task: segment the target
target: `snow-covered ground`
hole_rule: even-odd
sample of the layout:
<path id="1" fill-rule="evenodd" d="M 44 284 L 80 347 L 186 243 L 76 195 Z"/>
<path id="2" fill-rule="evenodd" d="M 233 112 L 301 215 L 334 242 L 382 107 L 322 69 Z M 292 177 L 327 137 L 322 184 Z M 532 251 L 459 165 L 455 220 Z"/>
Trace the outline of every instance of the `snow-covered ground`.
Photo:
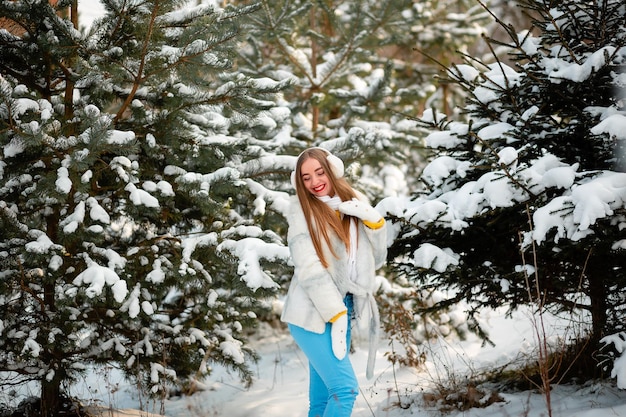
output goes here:
<path id="1" fill-rule="evenodd" d="M 244 388 L 236 375 L 218 367 L 206 382 L 205 389 L 191 396 L 167 399 L 163 403 L 151 401 L 139 395 L 137 390 L 122 379 L 114 369 L 100 369 L 89 373 L 86 378 L 73 388 L 72 394 L 89 404 L 108 408 L 131 410 L 141 409 L 158 413 L 162 411 L 169 417 L 204 417 L 217 416 L 240 417 L 306 417 L 307 401 L 307 360 L 286 332 L 267 328 L 257 338 L 254 343 L 261 360 L 254 366 L 255 380 L 251 388 Z M 422 370 L 393 367 L 384 356 L 392 349 L 385 340 L 381 341 L 375 376 L 370 382 L 365 377 L 366 345 L 358 340 L 351 358 L 360 380 L 361 390 L 352 417 L 398 417 L 403 416 L 430 417 L 440 414 L 437 405 L 424 402 L 423 394 L 439 384 L 463 386 L 463 381 L 488 369 L 516 364 L 533 356 L 535 343 L 530 315 L 523 311 L 507 319 L 500 312 L 489 312 L 483 317 L 495 346 L 481 345 L 481 341 L 473 337 L 465 341 L 441 340 L 428 346 L 428 365 Z M 579 386 L 555 386 L 551 398 L 552 417 L 583 417 L 626 416 L 626 390 L 618 390 L 612 380 Z M 511 394 L 499 393 L 504 400 L 484 408 L 450 413 L 450 417 L 537 417 L 548 416 L 545 398 L 535 390 Z M 87 26 L 103 13 L 99 0 L 79 0 L 81 15 L 81 25 Z M 558 322 L 551 322 L 549 338 L 556 338 L 560 331 Z M 0 392 L 0 405 L 7 403 L 15 395 L 11 392 Z M 626 120 L 621 117 L 610 119 L 614 122 Z"/>
<path id="2" fill-rule="evenodd" d="M 205 389 L 189 397 L 170 398 L 162 403 L 140 398 L 134 388 L 123 381 L 112 371 L 94 372 L 73 390 L 75 395 L 100 406 L 124 409 L 139 409 L 159 413 L 163 409 L 168 417 L 202 417 L 217 416 L 240 417 L 306 417 L 307 405 L 307 360 L 287 333 L 267 327 L 254 342 L 261 359 L 254 367 L 255 381 L 250 388 L 243 388 L 237 375 L 216 367 L 213 374 L 206 382 Z M 361 388 L 352 417 L 398 417 L 402 416 L 431 417 L 440 414 L 438 405 L 425 403 L 423 394 L 435 386 L 452 379 L 452 385 L 462 387 L 466 379 L 498 366 L 513 365 L 529 358 L 535 347 L 531 317 L 527 311 L 521 311 L 511 318 L 506 318 L 499 312 L 491 312 L 482 318 L 488 325 L 495 346 L 481 346 L 481 342 L 475 337 L 465 341 L 439 341 L 428 346 L 428 365 L 422 370 L 394 368 L 384 355 L 392 349 L 385 340 L 381 342 L 374 378 L 369 381 L 364 377 L 367 352 L 365 344 L 356 339 L 356 351 L 350 356 L 359 377 Z M 551 398 L 553 417 L 583 417 L 626 416 L 626 391 L 617 389 L 613 380 L 578 386 L 554 386 Z M 487 407 L 451 412 L 449 417 L 539 417 L 548 416 L 545 399 L 537 390 L 517 393 L 499 393 L 503 400 Z M 548 337 L 555 339 L 559 331 L 559 321 L 548 321 Z"/>

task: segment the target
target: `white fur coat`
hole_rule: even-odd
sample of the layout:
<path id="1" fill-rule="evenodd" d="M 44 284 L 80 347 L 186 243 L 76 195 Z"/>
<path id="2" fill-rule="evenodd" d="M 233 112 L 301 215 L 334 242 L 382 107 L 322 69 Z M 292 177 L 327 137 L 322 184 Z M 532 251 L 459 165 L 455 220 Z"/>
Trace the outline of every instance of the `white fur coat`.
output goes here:
<path id="1" fill-rule="evenodd" d="M 349 278 L 348 254 L 345 245 L 335 236 L 331 235 L 331 242 L 338 259 L 326 248 L 325 257 L 329 265 L 326 269 L 317 257 L 301 206 L 297 197 L 292 195 L 287 218 L 289 226 L 288 235 L 288 244 L 295 269 L 282 312 L 282 321 L 301 327 L 309 331 L 321 334 L 325 331 L 326 323 L 337 314 L 346 309 L 343 300 L 348 292 L 354 295 L 355 318 L 370 317 L 370 363 L 368 363 L 368 377 L 371 375 L 379 327 L 378 310 L 373 295 L 377 288 L 375 271 L 384 264 L 387 252 L 386 230 L 384 226 L 375 230 L 368 228 L 358 221 L 357 260 L 356 282 Z"/>

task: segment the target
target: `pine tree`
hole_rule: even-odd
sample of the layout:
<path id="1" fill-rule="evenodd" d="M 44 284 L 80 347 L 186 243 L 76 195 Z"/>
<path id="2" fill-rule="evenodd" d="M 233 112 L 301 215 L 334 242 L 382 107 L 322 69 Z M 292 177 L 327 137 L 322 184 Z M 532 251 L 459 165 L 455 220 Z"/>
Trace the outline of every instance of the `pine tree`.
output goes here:
<path id="1" fill-rule="evenodd" d="M 105 1 L 106 14 L 86 33 L 78 32 L 77 2 L 61 0 L 53 7 L 45 0 L 0 3 L 0 13 L 20 31 L 0 31 L 0 140 L 2 147 L 0 167 L 0 371 L 11 371 L 17 381 L 40 381 L 43 416 L 56 415 L 61 406 L 62 389 L 90 364 L 114 362 L 152 394 L 164 396 L 169 382 L 184 385 L 210 374 L 213 363 L 221 363 L 236 370 L 250 383 L 249 361 L 255 355 L 245 342 L 245 330 L 255 324 L 257 315 L 268 309 L 267 297 L 273 294 L 289 257 L 278 232 L 264 228 L 264 221 L 257 221 L 268 201 L 277 218 L 282 208 L 270 204 L 284 196 L 256 190 L 250 161 L 281 147 L 270 131 L 281 128 L 279 116 L 264 124 L 264 115 L 284 114 L 273 98 L 289 83 L 248 77 L 233 69 L 233 60 L 242 32 L 241 19 L 258 10 L 257 6 L 221 9 L 208 5 L 189 6 L 175 0 L 154 0 L 145 2 Z"/>
<path id="2" fill-rule="evenodd" d="M 261 1 L 262 9 L 249 20 L 249 35 L 239 52 L 238 67 L 250 76 L 292 80 L 292 86 L 281 93 L 290 111 L 282 137 L 292 139 L 289 149 L 293 155 L 309 145 L 323 145 L 346 161 L 347 174 L 355 185 L 375 203 L 388 196 L 406 195 L 408 189 L 414 189 L 416 173 L 420 171 L 424 160 L 422 139 L 426 132 L 406 115 L 414 115 L 426 106 L 434 106 L 454 114 L 465 92 L 453 84 L 439 83 L 440 67 L 455 50 L 470 50 L 483 32 L 483 26 L 492 18 L 483 9 L 466 0 L 437 0 L 416 2 L 403 0 L 348 0 L 281 0 L 277 1 Z M 401 304 L 398 292 L 380 296 L 385 328 L 391 332 L 399 331 L 394 315 L 403 313 L 393 310 Z M 267 183 L 264 178 L 267 173 L 277 172 L 276 167 L 268 165 L 259 172 L 259 181 L 267 188 L 293 192 L 287 181 L 282 184 Z"/>
<path id="3" fill-rule="evenodd" d="M 453 108 L 459 96 L 450 93 L 446 100 L 442 91 L 446 86 L 438 86 L 433 76 L 440 70 L 414 49 L 420 48 L 440 57 L 456 49 L 465 49 L 481 35 L 479 23 L 488 21 L 489 16 L 478 8 L 471 8 L 470 2 L 462 0 L 415 2 L 404 0 L 360 1 L 330 0 L 262 0 L 262 11 L 253 15 L 245 46 L 240 49 L 239 69 L 251 76 L 293 80 L 292 86 L 282 93 L 291 112 L 290 135 L 301 142 L 294 142 L 296 154 L 306 146 L 323 144 L 345 160 L 353 179 L 363 178 L 360 188 L 376 201 L 385 196 L 403 193 L 420 159 L 421 131 L 415 124 L 407 120 L 406 114 L 413 114 L 427 103 L 445 107 L 444 103 Z M 412 160 L 417 153 L 417 162 Z"/>
<path id="4" fill-rule="evenodd" d="M 433 130 L 426 140 L 436 154 L 421 176 L 425 190 L 397 210 L 401 231 L 391 250 L 396 269 L 424 287 L 435 287 L 451 294 L 435 306 L 443 309 L 462 301 L 467 303 L 470 317 L 485 307 L 507 306 L 511 309 L 532 302 L 528 294 L 538 294 L 542 305 L 562 314 L 586 313 L 588 334 L 581 357 L 582 378 L 598 374 L 591 355 L 602 335 L 623 327 L 623 295 L 626 284 L 624 248 L 626 212 L 625 174 L 618 171 L 619 154 L 614 152 L 624 133 L 613 127 L 626 117 L 622 92 L 626 34 L 624 27 L 626 4 L 617 0 L 555 1 L 526 0 L 518 3 L 533 19 L 532 27 L 518 28 L 498 19 L 507 39 L 487 39 L 490 50 L 508 49 L 510 65 L 496 58 L 491 63 L 466 55 L 467 64 L 450 66 L 449 79 L 465 88 L 471 96 L 464 108 L 467 118 L 450 119 L 435 111 L 426 111 L 421 120 Z M 403 203 L 389 199 L 385 207 L 399 207 Z"/>

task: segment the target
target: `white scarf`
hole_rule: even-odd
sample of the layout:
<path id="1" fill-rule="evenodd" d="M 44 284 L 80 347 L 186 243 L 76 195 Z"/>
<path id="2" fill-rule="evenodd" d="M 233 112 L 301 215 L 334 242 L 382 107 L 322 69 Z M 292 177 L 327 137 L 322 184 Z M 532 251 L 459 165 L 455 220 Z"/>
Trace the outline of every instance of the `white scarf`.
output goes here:
<path id="1" fill-rule="evenodd" d="M 342 202 L 341 198 L 337 196 L 332 197 L 332 198 L 326 195 L 317 197 L 320 200 L 325 203 L 332 209 L 336 211 L 337 211 L 339 206 Z"/>
<path id="2" fill-rule="evenodd" d="M 357 230 L 355 221 L 350 221 L 350 246 L 348 254 L 349 270 L 349 276 L 352 281 L 356 281 L 356 263 L 357 241 Z M 316 197 L 320 200 L 327 204 L 332 210 L 338 211 L 338 207 L 343 201 L 337 196 L 332 197 L 326 196 Z"/>

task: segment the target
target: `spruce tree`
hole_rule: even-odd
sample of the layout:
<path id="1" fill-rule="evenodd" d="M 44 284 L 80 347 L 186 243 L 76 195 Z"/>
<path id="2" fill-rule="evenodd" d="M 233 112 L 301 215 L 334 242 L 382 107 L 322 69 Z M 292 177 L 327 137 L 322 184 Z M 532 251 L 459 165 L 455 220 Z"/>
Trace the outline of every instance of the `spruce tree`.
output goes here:
<path id="1" fill-rule="evenodd" d="M 397 227 L 402 228 L 390 252 L 398 272 L 414 280 L 422 288 L 437 288 L 449 294 L 431 308 L 440 310 L 460 302 L 467 303 L 470 318 L 484 308 L 506 306 L 510 309 L 539 300 L 541 305 L 563 315 L 579 314 L 590 319 L 584 324 L 585 340 L 581 341 L 581 377 L 587 378 L 599 373 L 591 356 L 604 333 L 623 328 L 623 294 L 626 289 L 625 263 L 626 175 L 618 170 L 620 156 L 615 150 L 623 140 L 624 101 L 622 92 L 626 49 L 626 5 L 620 0 L 553 1 L 524 0 L 517 3 L 532 19 L 532 27 L 515 27 L 496 15 L 506 39 L 487 38 L 489 48 L 494 51 L 505 48 L 509 51 L 507 63 L 499 59 L 487 61 L 466 55 L 466 64 L 449 67 L 449 80 L 465 88 L 470 96 L 464 109 L 466 117 L 448 118 L 436 111 L 426 111 L 420 121 L 432 130 L 426 141 L 433 150 L 433 159 L 420 176 L 425 188 L 408 203 L 388 198 L 385 205 L 398 215 Z"/>
<path id="2" fill-rule="evenodd" d="M 288 82 L 249 78 L 232 68 L 242 30 L 241 19 L 258 10 L 257 5 L 223 9 L 208 5 L 192 6 L 173 0 L 154 0 L 145 2 L 105 1 L 106 14 L 85 33 L 79 32 L 76 0 L 61 0 L 53 7 L 45 0 L 0 3 L 0 14 L 18 30 L 0 31 L 0 264 L 0 371 L 9 371 L 16 379 L 6 383 L 40 382 L 43 416 L 57 415 L 65 387 L 90 364 L 115 363 L 150 393 L 165 396 L 169 382 L 184 386 L 211 373 L 211 365 L 219 362 L 239 372 L 250 383 L 249 361 L 255 355 L 245 342 L 245 330 L 256 323 L 256 317 L 268 308 L 267 297 L 273 294 L 289 256 L 279 234 L 257 221 L 267 201 L 280 201 L 281 193 L 266 195 L 255 187 L 253 161 L 282 145 L 273 140 L 272 129 L 280 130 L 280 116 L 264 123 L 269 115 L 284 114 L 273 98 Z"/>
<path id="3" fill-rule="evenodd" d="M 291 86 L 282 93 L 290 114 L 281 137 L 293 139 L 289 153 L 297 154 L 307 146 L 320 145 L 332 150 L 346 162 L 347 174 L 355 185 L 375 204 L 387 196 L 406 195 L 409 189 L 415 190 L 417 173 L 422 169 L 424 158 L 422 140 L 425 130 L 409 118 L 428 105 L 454 114 L 465 92 L 453 84 L 439 83 L 442 63 L 448 63 L 455 50 L 471 50 L 484 30 L 482 26 L 492 18 L 472 1 L 460 0 L 433 0 L 417 2 L 402 0 L 324 0 L 262 0 L 262 10 L 252 16 L 245 44 L 239 51 L 238 68 L 250 76 L 292 80 Z M 403 332 L 395 318 L 402 303 L 397 292 L 379 296 L 385 330 L 390 334 Z M 269 165 L 259 172 L 259 181 L 266 186 L 265 175 L 277 171 L 276 167 Z M 293 193 L 287 181 L 277 189 Z"/>
<path id="4" fill-rule="evenodd" d="M 239 68 L 248 75 L 292 80 L 292 86 L 282 93 L 291 112 L 290 135 L 301 142 L 294 142 L 296 155 L 306 146 L 323 144 L 345 160 L 353 179 L 363 179 L 358 186 L 376 202 L 385 196 L 402 194 L 420 162 L 421 130 L 406 118 L 428 103 L 454 108 L 459 99 L 460 90 L 446 95 L 433 77 L 439 70 L 437 66 L 417 52 L 417 48 L 430 51 L 437 58 L 457 49 L 466 49 L 480 37 L 480 24 L 489 20 L 488 14 L 464 0 L 416 2 L 402 0 L 360 1 L 332 0 L 261 0 L 262 10 L 252 16 L 245 46 L 240 49 Z"/>

